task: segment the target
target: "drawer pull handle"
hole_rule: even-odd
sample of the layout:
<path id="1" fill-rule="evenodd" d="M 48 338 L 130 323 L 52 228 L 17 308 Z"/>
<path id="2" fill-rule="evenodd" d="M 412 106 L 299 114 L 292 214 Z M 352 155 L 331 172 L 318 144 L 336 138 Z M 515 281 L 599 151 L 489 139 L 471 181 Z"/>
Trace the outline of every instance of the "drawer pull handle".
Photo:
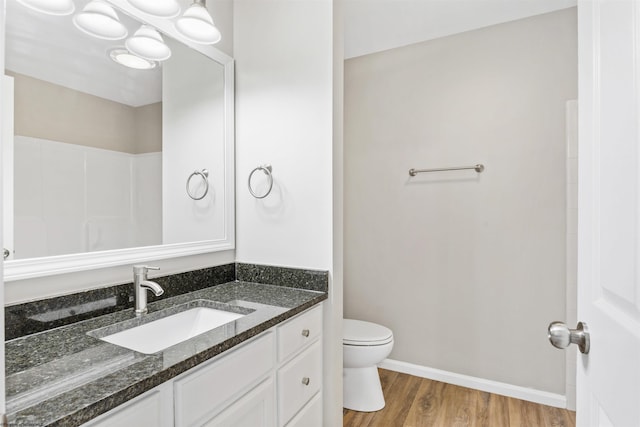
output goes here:
<path id="1" fill-rule="evenodd" d="M 302 331 L 302 335 L 305 337 L 309 337 L 310 333 L 310 330 L 308 329 L 303 329 Z"/>
<path id="2" fill-rule="evenodd" d="M 308 386 L 310 383 L 310 378 L 308 377 L 304 377 L 302 380 L 302 384 L 305 384 L 303 385 Z"/>

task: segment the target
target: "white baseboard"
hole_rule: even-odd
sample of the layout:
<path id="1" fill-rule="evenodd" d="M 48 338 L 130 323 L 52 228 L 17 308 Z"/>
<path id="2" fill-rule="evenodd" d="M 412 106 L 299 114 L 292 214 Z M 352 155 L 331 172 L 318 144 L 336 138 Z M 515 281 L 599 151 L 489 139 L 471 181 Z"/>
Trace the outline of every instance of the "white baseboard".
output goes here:
<path id="1" fill-rule="evenodd" d="M 455 373 L 409 363 L 390 359 L 386 359 L 378 365 L 380 368 L 403 373 L 470 388 L 514 398 L 560 408 L 566 408 L 567 404 L 566 396 L 509 384 Z"/>

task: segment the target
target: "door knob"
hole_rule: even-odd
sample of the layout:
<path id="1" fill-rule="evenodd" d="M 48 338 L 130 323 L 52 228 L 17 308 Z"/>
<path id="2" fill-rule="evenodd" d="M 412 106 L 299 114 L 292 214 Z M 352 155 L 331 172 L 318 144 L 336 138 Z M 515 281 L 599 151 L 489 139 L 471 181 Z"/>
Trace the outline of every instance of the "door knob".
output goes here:
<path id="1" fill-rule="evenodd" d="M 590 347 L 590 335 L 586 323 L 578 322 L 576 329 L 570 329 L 562 322 L 556 321 L 549 324 L 548 331 L 548 338 L 552 345 L 557 348 L 562 349 L 566 348 L 571 344 L 577 344 L 581 353 L 588 354 Z"/>
<path id="2" fill-rule="evenodd" d="M 7 260 L 6 259 L 10 256 L 10 251 L 8 249 L 4 248 L 3 249 L 3 259 Z"/>

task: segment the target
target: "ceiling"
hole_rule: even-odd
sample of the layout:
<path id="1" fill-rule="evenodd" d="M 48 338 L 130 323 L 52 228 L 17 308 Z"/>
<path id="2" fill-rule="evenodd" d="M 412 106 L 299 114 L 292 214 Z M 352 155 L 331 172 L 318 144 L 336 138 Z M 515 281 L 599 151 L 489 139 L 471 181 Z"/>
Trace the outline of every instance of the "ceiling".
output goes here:
<path id="1" fill-rule="evenodd" d="M 72 21 L 72 16 L 52 16 L 30 10 L 13 0 L 6 2 L 6 30 L 5 65 L 8 70 L 110 100 L 135 107 L 161 101 L 161 91 L 162 77 L 160 67 L 153 70 L 134 70 L 115 63 L 109 58 L 108 53 L 112 48 L 124 45 L 124 40 L 108 41 L 86 35 L 76 28 Z M 120 11 L 119 16 L 122 23 L 127 27 L 129 34 L 133 34 L 141 24 Z M 89 0 L 76 0 L 76 14 Z"/>
<path id="2" fill-rule="evenodd" d="M 54 17 L 31 11 L 12 0 L 7 2 L 6 45 L 6 66 L 9 70 L 111 100 L 133 106 L 147 105 L 161 100 L 161 70 L 143 71 L 129 69 L 111 61 L 107 53 L 113 47 L 122 45 L 123 41 L 110 42 L 87 36 L 76 29 L 72 22 L 72 16 Z M 355 57 L 544 13 L 575 6 L 577 0 L 345 0 L 345 58 Z M 118 13 L 131 35 L 140 25 L 124 13 Z M 76 0 L 76 11 L 80 11 L 89 0 Z"/>
<path id="3" fill-rule="evenodd" d="M 577 0 L 345 0 L 344 10 L 345 44 L 345 58 L 351 58 L 484 27 L 575 6 Z"/>

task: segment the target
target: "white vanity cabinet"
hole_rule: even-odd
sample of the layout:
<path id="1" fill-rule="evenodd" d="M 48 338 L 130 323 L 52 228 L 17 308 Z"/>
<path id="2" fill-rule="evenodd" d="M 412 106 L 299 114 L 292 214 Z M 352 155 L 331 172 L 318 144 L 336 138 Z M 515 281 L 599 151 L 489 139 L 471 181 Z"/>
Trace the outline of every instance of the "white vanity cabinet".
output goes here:
<path id="1" fill-rule="evenodd" d="M 322 427 L 322 305 L 320 304 L 275 327 L 205 363 L 200 365 L 87 423 L 85 427 L 113 427 L 127 425 L 158 427 L 190 427 L 194 426 L 223 427 Z"/>

